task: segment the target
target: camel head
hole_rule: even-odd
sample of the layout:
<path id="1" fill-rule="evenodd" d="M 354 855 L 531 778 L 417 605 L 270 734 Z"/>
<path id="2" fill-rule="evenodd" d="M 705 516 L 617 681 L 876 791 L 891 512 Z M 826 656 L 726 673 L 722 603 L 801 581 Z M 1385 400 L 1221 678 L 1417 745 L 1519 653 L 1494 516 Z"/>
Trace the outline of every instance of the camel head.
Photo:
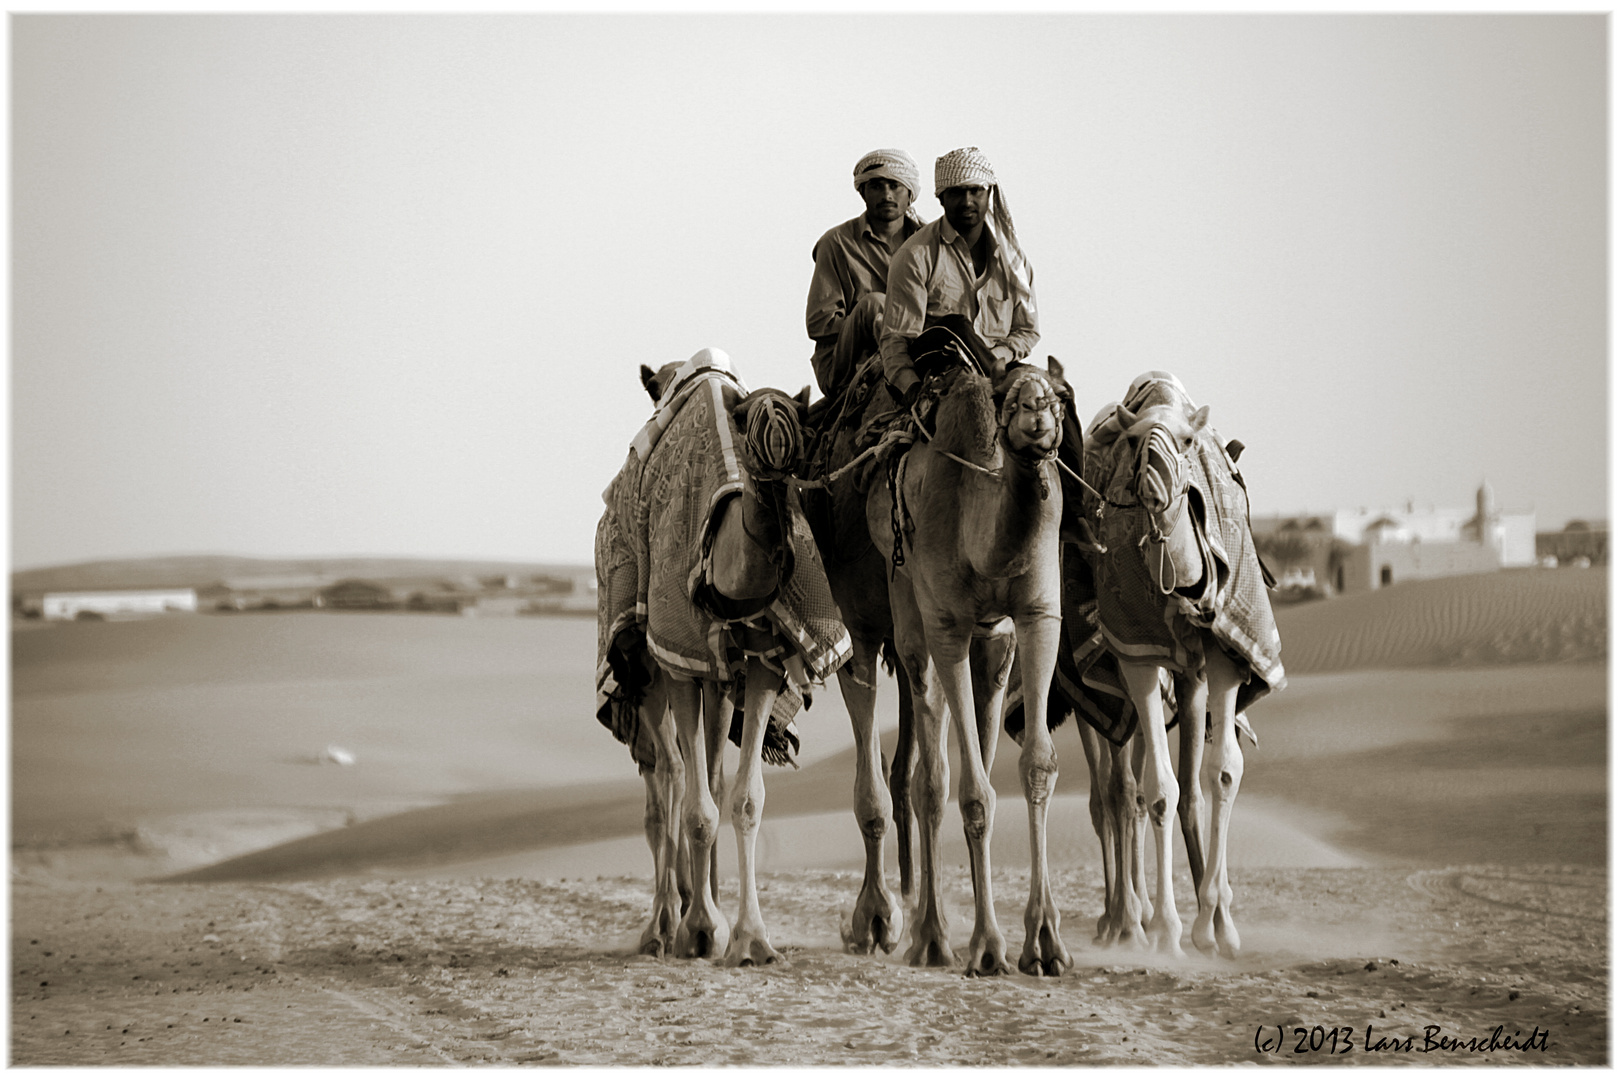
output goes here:
<path id="1" fill-rule="evenodd" d="M 1143 506 L 1154 513 L 1165 513 L 1186 492 L 1188 475 L 1186 456 L 1198 436 L 1208 424 L 1209 406 L 1193 410 L 1189 404 L 1153 404 L 1134 413 L 1121 405 L 1116 407 L 1115 418 L 1123 431 L 1131 457 L 1137 464 L 1132 487 Z"/>
<path id="2" fill-rule="evenodd" d="M 1063 391 L 1068 389 L 1062 378 L 1062 366 L 1052 357 L 1047 371 L 1025 364 L 1009 367 L 1000 395 L 999 426 L 1004 430 L 1007 444 L 1011 451 L 1023 457 L 1041 457 L 1055 450 L 1063 436 L 1065 409 Z"/>
<path id="3" fill-rule="evenodd" d="M 767 388 L 756 391 L 741 399 L 733 409 L 733 421 L 743 436 L 745 452 L 749 459 L 750 470 L 765 479 L 780 480 L 792 475 L 802 462 L 806 446 L 804 432 L 807 422 L 810 391 L 807 385 L 796 395 L 790 396 L 779 390 Z"/>
<path id="4" fill-rule="evenodd" d="M 664 390 L 668 388 L 675 372 L 682 364 L 678 361 L 673 361 L 664 365 L 655 372 L 644 363 L 640 368 L 640 376 L 642 384 L 655 404 L 661 400 Z"/>

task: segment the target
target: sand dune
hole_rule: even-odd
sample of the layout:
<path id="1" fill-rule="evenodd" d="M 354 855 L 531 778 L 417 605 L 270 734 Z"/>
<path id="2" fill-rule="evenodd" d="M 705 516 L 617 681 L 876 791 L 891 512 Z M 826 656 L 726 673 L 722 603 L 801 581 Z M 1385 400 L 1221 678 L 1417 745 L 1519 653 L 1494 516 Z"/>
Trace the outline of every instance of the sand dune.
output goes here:
<path id="1" fill-rule="evenodd" d="M 1608 574 L 1606 568 L 1529 569 L 1401 583 L 1376 591 L 1277 608 L 1277 619 L 1284 644 L 1283 661 L 1290 675 L 1371 669 L 1563 662 L 1600 662 L 1607 659 Z"/>

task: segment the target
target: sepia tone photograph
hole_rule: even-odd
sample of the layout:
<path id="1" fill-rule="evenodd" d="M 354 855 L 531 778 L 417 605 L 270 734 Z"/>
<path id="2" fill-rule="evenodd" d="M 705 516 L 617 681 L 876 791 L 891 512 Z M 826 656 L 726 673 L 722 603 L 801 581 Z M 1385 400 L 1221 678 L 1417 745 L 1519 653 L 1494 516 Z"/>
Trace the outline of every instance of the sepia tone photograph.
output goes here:
<path id="1" fill-rule="evenodd" d="M 1609 1065 L 1609 13 L 887 12 L 13 13 L 9 19 L 11 139 L 9 1067 L 960 1067 Z"/>

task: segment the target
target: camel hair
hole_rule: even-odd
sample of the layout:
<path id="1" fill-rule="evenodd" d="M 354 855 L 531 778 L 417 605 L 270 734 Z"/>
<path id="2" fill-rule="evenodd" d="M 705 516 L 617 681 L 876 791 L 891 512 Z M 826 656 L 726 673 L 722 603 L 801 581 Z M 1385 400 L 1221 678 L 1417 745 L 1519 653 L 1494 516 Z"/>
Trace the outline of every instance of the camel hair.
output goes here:
<path id="1" fill-rule="evenodd" d="M 959 804 L 968 846 L 974 891 L 975 923 L 968 947 L 970 976 L 1009 973 L 1004 940 L 993 911 L 989 851 L 996 796 L 989 781 L 1004 694 L 1015 650 L 1034 715 L 1043 716 L 1058 647 L 1060 610 L 1059 532 L 1062 498 L 1054 459 L 1063 411 L 1052 380 L 1062 372 L 1018 364 L 1004 378 L 999 414 L 988 379 L 962 366 L 947 372 L 932 439 L 921 439 L 899 457 L 892 483 L 874 485 L 867 502 L 867 528 L 881 550 L 894 552 L 897 529 L 901 541 L 889 588 L 897 649 L 911 689 L 917 739 L 912 798 L 918 820 L 920 881 L 908 963 L 945 967 L 956 962 L 949 942 L 939 861 L 939 833 L 949 775 L 943 714 L 948 709 L 960 760 Z M 1073 964 L 1059 934 L 1060 915 L 1050 893 L 1046 863 L 1046 817 L 1059 766 L 1046 725 L 1034 724 L 1020 754 L 1019 771 L 1029 810 L 1032 869 L 1020 971 L 1057 975 Z"/>

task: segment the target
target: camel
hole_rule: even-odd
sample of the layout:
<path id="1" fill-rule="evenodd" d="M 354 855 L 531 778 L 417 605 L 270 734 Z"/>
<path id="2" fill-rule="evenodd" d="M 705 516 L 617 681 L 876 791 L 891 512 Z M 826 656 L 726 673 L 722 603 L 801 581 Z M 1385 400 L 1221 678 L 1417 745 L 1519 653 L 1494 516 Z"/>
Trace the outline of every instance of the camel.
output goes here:
<path id="1" fill-rule="evenodd" d="M 867 502 L 868 531 L 881 550 L 895 552 L 898 565 L 888 584 L 898 651 L 911 688 L 918 748 L 912 796 L 918 820 L 920 880 L 908 962 L 919 967 L 955 964 L 944 913 L 938 839 L 949 775 L 941 707 L 948 708 L 960 759 L 959 804 L 968 843 L 975 900 L 975 924 L 969 943 L 968 975 L 1008 974 L 1005 944 L 993 911 L 988 848 L 996 799 L 988 778 L 1014 646 L 1036 715 L 1042 715 L 1056 657 L 1060 611 L 1058 543 L 1062 496 L 1053 463 L 1063 411 L 1049 373 L 1021 364 L 1007 373 L 999 415 L 988 379 L 963 365 L 944 372 L 934 434 L 900 455 L 888 485 L 874 485 Z M 1073 963 L 1059 933 L 1060 915 L 1051 897 L 1046 867 L 1045 816 L 1058 771 L 1050 734 L 1037 723 L 1020 756 L 1020 774 L 1029 809 L 1032 868 L 1020 970 L 1032 974 L 1060 974 Z"/>
<path id="2" fill-rule="evenodd" d="M 599 589 L 629 574 L 644 596 L 644 622 L 619 618 L 599 636 L 613 678 L 605 684 L 619 689 L 615 722 L 633 713 L 631 740 L 647 784 L 646 832 L 655 860 L 654 914 L 640 942 L 645 952 L 720 959 L 725 966 L 767 965 L 781 959 L 768 937 L 757 899 L 755 848 L 765 797 L 762 768 L 773 709 L 786 687 L 784 671 L 811 681 L 848 657 L 847 634 L 809 658 L 801 654 L 807 643 L 828 639 L 827 620 L 784 644 L 782 626 L 796 618 L 790 606 L 804 591 L 804 575 L 819 574 L 819 562 L 795 553 L 795 511 L 787 483 L 802 456 L 807 387 L 796 398 L 770 389 L 744 394 L 722 353 L 706 349 L 686 363 L 642 370 L 642 382 L 660 408 L 633 446 L 632 456 L 651 479 L 636 471 L 633 483 L 654 485 L 626 501 L 616 492 L 625 472 L 608 488 L 609 509 L 597 533 Z M 731 818 L 737 840 L 740 889 L 738 917 L 729 930 L 718 909 L 715 854 L 722 775 L 721 743 L 735 698 L 741 709 L 739 768 L 731 790 Z M 695 516 L 702 520 L 701 553 L 695 569 L 657 546 L 672 540 L 664 533 Z M 643 534 L 639 550 L 613 532 L 640 528 Z M 687 631 L 695 644 L 683 650 L 679 632 Z M 640 561 L 610 555 L 630 548 Z M 604 621 L 612 610 L 604 599 L 599 611 Z"/>
<path id="3" fill-rule="evenodd" d="M 1199 905 L 1191 936 L 1196 948 L 1232 959 L 1241 948 L 1226 865 L 1231 811 L 1244 777 L 1239 731 L 1254 739 L 1242 709 L 1284 682 L 1276 632 L 1248 525 L 1248 501 L 1234 461 L 1238 443 L 1224 449 L 1208 424 L 1209 408 L 1195 408 L 1175 376 L 1152 371 L 1134 382 L 1125 402 L 1103 412 L 1086 435 L 1085 454 L 1103 488 L 1089 506 L 1100 525 L 1104 550 L 1092 557 L 1101 630 L 1138 719 L 1134 733 L 1124 746 L 1108 745 L 1082 725 L 1093 776 L 1092 816 L 1104 848 L 1108 908 L 1098 926 L 1099 939 L 1143 942 L 1160 951 L 1180 956 L 1181 921 L 1173 898 L 1168 810 L 1176 805 Z M 1150 900 L 1145 885 L 1143 814 L 1155 835 L 1155 888 Z M 1171 767 L 1167 732 L 1167 703 L 1180 723 L 1179 770 Z"/>
<path id="4" fill-rule="evenodd" d="M 913 745 L 910 685 L 903 676 L 898 679 L 899 731 L 895 754 L 885 786 L 882 755 L 875 720 L 878 668 L 886 654 L 893 669 L 894 629 L 887 584 L 889 554 L 874 545 L 866 527 L 865 494 L 851 465 L 857 460 L 856 430 L 859 423 L 886 410 L 885 395 L 874 395 L 861 410 L 854 390 L 863 380 L 857 376 L 841 396 L 828 401 L 829 418 L 819 462 L 825 491 L 811 488 L 806 492 L 807 511 L 814 503 L 818 542 L 830 587 L 852 641 L 852 659 L 838 670 L 839 684 L 855 737 L 854 813 L 865 847 L 865 870 L 848 927 L 840 931 L 847 949 L 855 953 L 891 952 L 899 945 L 905 921 L 903 907 L 886 884 L 884 842 L 891 822 L 896 830 L 902 895 L 912 892 L 909 784 Z"/>

